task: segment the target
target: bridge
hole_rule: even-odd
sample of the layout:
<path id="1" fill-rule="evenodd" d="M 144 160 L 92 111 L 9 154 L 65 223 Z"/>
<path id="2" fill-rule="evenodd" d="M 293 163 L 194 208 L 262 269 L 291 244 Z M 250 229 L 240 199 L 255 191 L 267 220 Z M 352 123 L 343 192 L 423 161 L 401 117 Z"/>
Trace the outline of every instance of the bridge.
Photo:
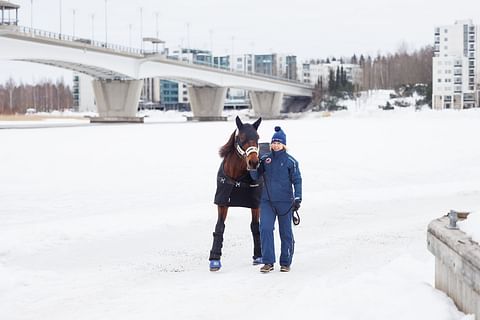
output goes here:
<path id="1" fill-rule="evenodd" d="M 71 70 L 90 75 L 94 78 L 93 85 L 99 116 L 94 122 L 140 122 L 144 120 L 136 117 L 137 108 L 143 84 L 142 79 L 154 77 L 186 83 L 194 120 L 215 120 L 222 119 L 223 104 L 228 87 L 249 90 L 250 99 L 255 115 L 267 118 L 279 117 L 284 96 L 290 97 L 288 101 L 308 103 L 313 91 L 312 86 L 295 81 L 261 74 L 237 72 L 220 68 L 216 66 L 176 60 L 159 53 L 150 53 L 137 49 L 100 42 L 14 25 L 0 25 L 0 59 L 4 60 L 23 61 L 54 66 Z"/>

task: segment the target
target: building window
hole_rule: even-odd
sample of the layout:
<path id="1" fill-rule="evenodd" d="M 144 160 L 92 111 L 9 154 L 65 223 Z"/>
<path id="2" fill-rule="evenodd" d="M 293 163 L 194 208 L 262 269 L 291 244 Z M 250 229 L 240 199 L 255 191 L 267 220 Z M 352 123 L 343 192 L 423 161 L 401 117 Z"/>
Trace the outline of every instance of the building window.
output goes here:
<path id="1" fill-rule="evenodd" d="M 443 80 L 439 78 L 438 81 L 438 83 L 441 83 L 442 81 Z"/>

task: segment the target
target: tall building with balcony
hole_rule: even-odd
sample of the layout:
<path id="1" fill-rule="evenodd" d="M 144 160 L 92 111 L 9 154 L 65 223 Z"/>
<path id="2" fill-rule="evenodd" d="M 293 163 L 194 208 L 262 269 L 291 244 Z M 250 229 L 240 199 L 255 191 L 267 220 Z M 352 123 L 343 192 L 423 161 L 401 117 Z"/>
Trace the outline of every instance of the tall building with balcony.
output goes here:
<path id="1" fill-rule="evenodd" d="M 95 100 L 93 86 L 92 84 L 93 78 L 87 75 L 80 73 L 74 73 L 73 78 L 73 99 L 74 109 L 79 112 L 97 112 L 97 108 Z"/>
<path id="2" fill-rule="evenodd" d="M 460 109 L 478 107 L 480 100 L 479 70 L 478 63 L 480 50 L 478 35 L 479 27 L 473 24 L 472 20 L 463 20 L 454 22 L 454 25 L 440 26 L 435 28 L 434 35 L 434 55 L 432 63 L 432 80 L 433 84 L 432 97 L 432 107 L 435 109 Z"/>
<path id="3" fill-rule="evenodd" d="M 263 54 L 261 55 L 255 55 L 254 58 L 254 72 L 256 73 L 274 76 L 278 76 L 278 71 L 277 54 Z"/>

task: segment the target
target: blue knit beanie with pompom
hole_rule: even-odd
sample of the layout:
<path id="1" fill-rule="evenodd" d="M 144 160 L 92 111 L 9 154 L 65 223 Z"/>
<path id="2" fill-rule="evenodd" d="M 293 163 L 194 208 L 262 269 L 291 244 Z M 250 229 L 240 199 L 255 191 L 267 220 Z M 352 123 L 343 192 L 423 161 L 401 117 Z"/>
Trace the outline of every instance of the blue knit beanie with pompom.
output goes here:
<path id="1" fill-rule="evenodd" d="M 272 138 L 271 142 L 279 142 L 283 144 L 284 145 L 286 145 L 286 135 L 283 130 L 282 130 L 280 126 L 276 126 L 275 128 L 275 132 Z"/>

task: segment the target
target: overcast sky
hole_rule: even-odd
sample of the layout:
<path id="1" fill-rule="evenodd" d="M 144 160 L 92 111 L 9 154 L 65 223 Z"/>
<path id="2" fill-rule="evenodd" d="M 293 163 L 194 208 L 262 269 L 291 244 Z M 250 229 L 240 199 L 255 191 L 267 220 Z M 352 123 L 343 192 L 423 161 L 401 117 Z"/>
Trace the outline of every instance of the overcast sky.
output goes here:
<path id="1" fill-rule="evenodd" d="M 13 0 L 20 5 L 20 24 L 46 30 L 60 32 L 60 3 L 62 3 L 62 33 L 73 34 L 74 24 L 76 36 L 92 38 L 92 13 L 93 17 L 93 36 L 95 40 L 105 41 L 105 12 L 107 19 L 107 42 L 140 47 L 140 36 L 157 36 L 156 13 L 158 14 L 158 37 L 166 41 L 166 47 L 187 46 L 212 50 L 215 55 L 247 53 L 267 53 L 274 52 L 298 55 L 300 59 L 350 56 L 354 53 L 375 55 L 379 52 L 387 53 L 396 51 L 402 44 L 413 50 L 432 43 L 434 26 L 452 24 L 455 20 L 472 19 L 474 23 L 480 24 L 480 0 L 433 0 L 429 1 L 409 0 L 342 0 L 333 1 L 311 0 L 244 0 L 240 1 L 218 0 L 107 0 L 107 10 L 104 0 L 33 0 L 33 11 L 30 0 Z M 26 64 L 0 62 L 3 73 L 25 74 Z M 57 70 L 46 67 L 31 75 L 27 72 L 25 82 L 41 76 L 52 69 L 51 74 L 56 74 Z M 140 18 L 143 11 L 143 24 Z"/>

